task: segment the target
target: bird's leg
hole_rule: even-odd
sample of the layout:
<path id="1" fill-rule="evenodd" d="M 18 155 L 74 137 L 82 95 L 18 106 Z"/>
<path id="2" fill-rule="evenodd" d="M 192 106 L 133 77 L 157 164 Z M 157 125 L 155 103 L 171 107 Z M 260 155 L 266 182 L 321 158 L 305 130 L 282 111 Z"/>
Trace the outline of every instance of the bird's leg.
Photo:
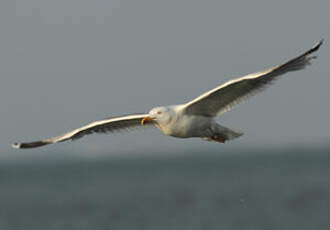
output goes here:
<path id="1" fill-rule="evenodd" d="M 228 140 L 228 139 L 225 135 L 221 134 L 214 134 L 214 135 L 209 137 L 208 139 L 212 141 L 220 142 L 221 143 L 226 143 L 224 142 Z"/>

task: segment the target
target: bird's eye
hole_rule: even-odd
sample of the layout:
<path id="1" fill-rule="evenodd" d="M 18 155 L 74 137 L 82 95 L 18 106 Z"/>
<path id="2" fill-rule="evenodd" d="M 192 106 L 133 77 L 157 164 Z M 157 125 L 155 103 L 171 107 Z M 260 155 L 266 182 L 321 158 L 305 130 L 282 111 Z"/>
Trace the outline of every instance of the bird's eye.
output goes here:
<path id="1" fill-rule="evenodd" d="M 157 111 L 158 116 L 159 115 L 163 113 L 161 111 Z"/>

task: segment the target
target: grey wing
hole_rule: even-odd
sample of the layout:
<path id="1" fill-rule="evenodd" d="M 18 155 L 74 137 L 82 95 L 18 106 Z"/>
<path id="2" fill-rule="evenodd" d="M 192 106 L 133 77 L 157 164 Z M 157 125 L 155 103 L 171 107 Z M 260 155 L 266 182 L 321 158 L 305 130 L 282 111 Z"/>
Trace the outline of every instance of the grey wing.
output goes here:
<path id="1" fill-rule="evenodd" d="M 106 133 L 113 132 L 126 129 L 129 129 L 142 126 L 141 123 L 142 119 L 148 114 L 136 114 L 132 115 L 108 118 L 103 120 L 93 122 L 87 125 L 56 137 L 50 138 L 40 141 L 21 143 L 17 143 L 13 144 L 13 148 L 33 148 L 42 146 L 54 143 L 77 139 L 89 134 L 96 133 Z"/>
<path id="2" fill-rule="evenodd" d="M 250 74 L 240 78 L 229 81 L 189 102 L 184 105 L 185 112 L 191 114 L 207 116 L 218 116 L 229 110 L 237 104 L 245 100 L 261 91 L 280 76 L 288 72 L 300 70 L 305 68 L 315 56 L 308 56 L 319 49 L 323 42 L 323 39 L 313 47 L 304 53 L 283 64 L 267 69 L 263 71 Z"/>

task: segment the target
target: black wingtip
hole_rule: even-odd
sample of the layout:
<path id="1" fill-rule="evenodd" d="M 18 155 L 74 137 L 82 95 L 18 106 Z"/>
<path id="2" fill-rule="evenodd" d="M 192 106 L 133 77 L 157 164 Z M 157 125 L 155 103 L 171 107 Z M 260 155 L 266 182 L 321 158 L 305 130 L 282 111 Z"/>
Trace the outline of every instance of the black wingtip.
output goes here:
<path id="1" fill-rule="evenodd" d="M 311 49 L 310 49 L 308 53 L 312 53 L 318 50 L 323 43 L 324 41 L 324 39 L 322 39 Z"/>
<path id="2" fill-rule="evenodd" d="M 45 145 L 50 144 L 50 142 L 44 141 L 35 141 L 37 142 L 21 143 L 22 144 L 18 143 L 14 143 L 12 146 L 13 148 L 20 149 L 33 148 L 40 147 Z"/>

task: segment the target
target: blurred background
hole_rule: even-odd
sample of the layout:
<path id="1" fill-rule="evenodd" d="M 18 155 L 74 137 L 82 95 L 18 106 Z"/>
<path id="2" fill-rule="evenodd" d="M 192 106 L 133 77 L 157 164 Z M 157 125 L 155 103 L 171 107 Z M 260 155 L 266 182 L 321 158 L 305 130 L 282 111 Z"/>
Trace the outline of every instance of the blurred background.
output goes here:
<path id="1" fill-rule="evenodd" d="M 18 0 L 0 2 L 0 103 L 1 107 L 0 160 L 0 229 L 220 229 L 327 229 L 330 223 L 330 148 L 329 141 L 330 131 L 329 54 L 329 2 L 320 0 L 262 1 L 152 1 L 115 0 L 111 1 Z M 10 148 L 12 142 L 31 141 L 60 134 L 98 119 L 136 112 L 147 112 L 154 106 L 184 103 L 228 80 L 278 64 L 289 59 L 311 47 L 323 37 L 326 41 L 317 54 L 318 58 L 305 70 L 288 74 L 267 90 L 219 118 L 221 124 L 246 132 L 240 139 L 222 145 L 195 139 L 182 140 L 165 136 L 155 129 L 149 129 L 113 135 L 93 135 L 78 141 L 58 144 L 34 150 L 21 151 Z"/>

